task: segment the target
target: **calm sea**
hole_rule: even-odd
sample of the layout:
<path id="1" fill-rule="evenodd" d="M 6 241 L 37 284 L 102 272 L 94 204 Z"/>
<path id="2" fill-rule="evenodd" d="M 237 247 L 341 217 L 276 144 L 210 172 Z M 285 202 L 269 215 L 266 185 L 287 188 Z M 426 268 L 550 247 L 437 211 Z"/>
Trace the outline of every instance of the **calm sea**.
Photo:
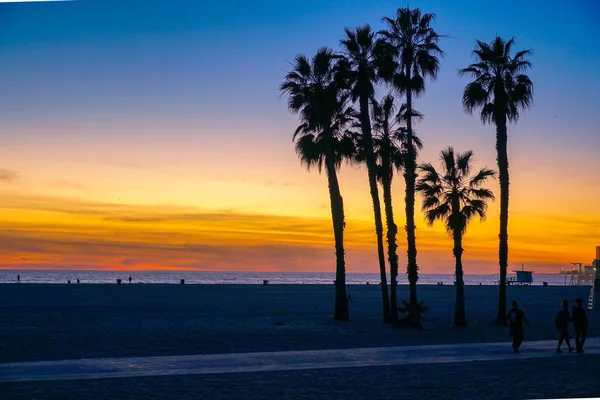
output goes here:
<path id="1" fill-rule="evenodd" d="M 22 283 L 32 283 L 65 284 L 70 279 L 74 284 L 78 278 L 81 283 L 93 284 L 104 283 L 115 283 L 117 279 L 122 279 L 125 284 L 130 275 L 135 283 L 164 284 L 179 284 L 180 279 L 185 279 L 186 284 L 262 284 L 263 280 L 267 280 L 273 284 L 332 284 L 335 277 L 334 273 L 236 272 L 190 272 L 138 271 L 134 272 L 112 271 L 42 271 L 28 270 L 24 271 L 12 270 L 0 270 L 0 283 L 16 283 L 18 273 Z M 419 284 L 434 285 L 440 282 L 450 285 L 455 281 L 453 274 L 420 274 Z M 379 273 L 348 273 L 347 278 L 348 284 L 364 284 L 368 282 L 375 285 L 379 280 Z M 466 285 L 496 285 L 499 279 L 499 275 L 464 275 Z M 544 281 L 551 285 L 566 285 L 564 276 L 554 275 L 534 274 L 534 280 L 533 285 L 542 285 Z M 399 276 L 399 284 L 408 284 L 406 276 Z M 569 285 L 569 276 L 566 282 Z"/>

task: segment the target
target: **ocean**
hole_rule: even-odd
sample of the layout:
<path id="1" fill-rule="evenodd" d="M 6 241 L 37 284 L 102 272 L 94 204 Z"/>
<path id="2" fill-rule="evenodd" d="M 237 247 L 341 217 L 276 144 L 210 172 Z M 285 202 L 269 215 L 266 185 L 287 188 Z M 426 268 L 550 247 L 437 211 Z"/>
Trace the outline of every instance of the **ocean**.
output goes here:
<path id="1" fill-rule="evenodd" d="M 116 283 L 116 279 L 122 279 L 124 284 L 127 280 L 131 275 L 133 284 L 179 284 L 181 279 L 185 279 L 185 284 L 262 284 L 264 280 L 268 280 L 270 284 L 333 284 L 335 273 L 283 272 L 199 272 L 177 271 L 91 271 L 7 270 L 0 270 L 0 283 L 16 283 L 19 274 L 22 283 L 49 284 L 66 284 L 69 279 L 74 284 L 78 278 L 82 284 Z M 446 285 L 452 285 L 456 279 L 453 274 L 420 274 L 418 284 L 423 285 L 436 285 L 439 281 Z M 347 273 L 347 283 L 352 285 L 374 284 L 379 283 L 379 273 Z M 570 275 L 565 279 L 564 275 L 534 274 L 533 285 L 542 285 L 544 281 L 553 286 L 570 284 Z M 464 275 L 465 285 L 496 285 L 499 280 L 498 274 L 490 275 Z M 400 285 L 408 284 L 406 274 L 401 274 L 398 281 Z"/>

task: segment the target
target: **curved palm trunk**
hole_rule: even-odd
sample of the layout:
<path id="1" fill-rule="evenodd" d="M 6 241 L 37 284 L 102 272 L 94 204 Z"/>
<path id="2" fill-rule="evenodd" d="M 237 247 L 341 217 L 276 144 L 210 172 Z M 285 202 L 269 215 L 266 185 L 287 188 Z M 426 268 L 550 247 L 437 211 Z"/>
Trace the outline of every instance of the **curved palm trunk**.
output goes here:
<path id="1" fill-rule="evenodd" d="M 332 220 L 333 224 L 336 255 L 336 270 L 335 293 L 335 300 L 334 319 L 339 320 L 349 320 L 349 310 L 346 292 L 346 287 L 345 278 L 346 274 L 345 267 L 345 255 L 343 242 L 344 218 L 343 200 L 341 195 L 333 158 L 333 153 L 330 145 L 326 144 L 327 150 L 325 160 L 326 166 L 331 207 Z"/>
<path id="2" fill-rule="evenodd" d="M 407 137 L 408 143 L 407 160 L 405 168 L 405 179 L 406 185 L 405 192 L 407 244 L 408 246 L 407 252 L 408 260 L 407 271 L 409 283 L 410 293 L 409 297 L 414 325 L 419 328 L 421 327 L 420 317 L 417 310 L 418 301 L 416 284 L 418 280 L 418 275 L 417 254 L 414 216 L 415 202 L 416 161 L 416 155 L 413 146 L 412 113 L 412 91 L 410 87 L 406 94 L 407 112 L 409 116 L 407 119 Z M 411 67 L 407 65 L 406 72 L 410 78 Z"/>
<path id="3" fill-rule="evenodd" d="M 453 252 L 455 259 L 456 292 L 455 312 L 454 321 L 454 326 L 466 327 L 467 325 L 465 306 L 463 273 L 462 260 L 462 255 L 463 251 L 462 246 L 462 235 L 457 231 L 453 231 L 454 243 L 454 247 Z"/>
<path id="4" fill-rule="evenodd" d="M 384 174 L 382 180 L 384 204 L 386 217 L 387 233 L 388 255 L 390 266 L 391 283 L 390 304 L 390 317 L 392 322 L 398 321 L 398 313 L 397 294 L 396 290 L 397 286 L 398 268 L 398 262 L 396 238 L 397 234 L 397 226 L 394 220 L 391 190 L 391 178 L 388 172 L 391 168 L 390 165 L 389 156 L 384 155 L 382 162 Z"/>
<path id="5" fill-rule="evenodd" d="M 505 324 L 506 308 L 506 282 L 508 258 L 508 217 L 509 195 L 509 170 L 507 148 L 507 135 L 506 116 L 503 112 L 496 116 L 496 139 L 497 159 L 499 171 L 500 189 L 500 222 L 499 245 L 499 261 L 500 271 L 499 294 L 498 313 L 495 322 L 499 324 Z"/>
<path id="6" fill-rule="evenodd" d="M 360 110 L 364 149 L 365 149 L 370 192 L 373 204 L 375 225 L 377 240 L 378 259 L 379 263 L 382 294 L 382 301 L 383 319 L 386 323 L 390 321 L 390 306 L 388 293 L 387 280 L 385 265 L 385 255 L 383 243 L 383 227 L 380 200 L 377 184 L 376 167 L 376 162 L 373 150 L 373 146 L 369 113 L 369 99 L 365 96 L 360 96 Z"/>

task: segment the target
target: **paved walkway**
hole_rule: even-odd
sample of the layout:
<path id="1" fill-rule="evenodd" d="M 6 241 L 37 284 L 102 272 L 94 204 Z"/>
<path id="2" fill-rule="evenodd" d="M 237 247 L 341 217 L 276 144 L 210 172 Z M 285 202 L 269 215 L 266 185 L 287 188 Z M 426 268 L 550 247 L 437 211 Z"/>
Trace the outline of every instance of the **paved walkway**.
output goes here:
<path id="1" fill-rule="evenodd" d="M 600 354 L 600 338 L 591 338 L 586 341 L 585 354 L 570 353 L 555 354 L 556 340 L 525 342 L 520 353 L 514 354 L 509 343 L 483 343 L 367 348 L 303 351 L 244 353 L 179 356 L 111 358 L 10 363 L 0 363 L 0 382 L 21 382 L 113 378 L 155 376 L 280 371 L 333 368 L 420 364 L 459 363 L 466 362 L 558 357 L 584 357 L 590 354 Z"/>

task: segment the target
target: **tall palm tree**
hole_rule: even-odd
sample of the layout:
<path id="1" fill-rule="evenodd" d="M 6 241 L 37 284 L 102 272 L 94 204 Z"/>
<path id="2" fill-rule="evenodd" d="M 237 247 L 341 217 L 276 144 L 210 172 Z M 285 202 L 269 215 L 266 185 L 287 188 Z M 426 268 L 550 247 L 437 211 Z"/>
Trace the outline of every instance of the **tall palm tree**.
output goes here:
<path id="1" fill-rule="evenodd" d="M 309 168 L 316 167 L 320 173 L 324 165 L 328 181 L 336 254 L 336 289 L 334 319 L 339 320 L 349 320 L 349 313 L 346 292 L 343 235 L 345 224 L 343 202 L 336 172 L 345 158 L 353 156 L 352 140 L 345 135 L 346 126 L 351 120 L 351 110 L 347 108 L 348 96 L 341 88 L 337 75 L 339 57 L 330 49 L 321 47 L 311 61 L 303 55 L 297 56 L 292 70 L 286 76 L 280 87 L 282 94 L 288 94 L 288 106 L 291 112 L 299 114 L 301 124 L 294 133 L 295 149 L 302 163 Z"/>
<path id="2" fill-rule="evenodd" d="M 397 312 L 398 308 L 396 291 L 398 272 L 398 262 L 396 238 L 397 234 L 397 226 L 394 219 L 391 188 L 394 171 L 403 171 L 407 146 L 406 129 L 401 125 L 406 106 L 404 103 L 398 112 L 392 94 L 385 96 L 379 103 L 373 100 L 373 107 L 372 116 L 374 133 L 373 137 L 374 149 L 378 164 L 378 179 L 381 183 L 383 188 L 383 195 L 386 218 L 388 251 L 388 257 L 390 265 L 391 285 L 390 305 L 392 321 L 396 321 L 398 316 Z M 413 142 L 419 150 L 423 145 L 417 137 L 413 135 Z"/>
<path id="3" fill-rule="evenodd" d="M 487 201 L 495 199 L 493 193 L 482 186 L 489 177 L 495 177 L 495 172 L 486 168 L 481 168 L 474 176 L 470 176 L 472 166 L 473 152 L 456 153 L 451 146 L 441 152 L 442 170 L 439 174 L 432 164 L 426 163 L 419 166 L 419 170 L 423 173 L 416 186 L 416 190 L 422 194 L 423 200 L 422 206 L 427 223 L 431 226 L 437 219 L 445 222 L 446 230 L 454 240 L 453 253 L 455 260 L 456 288 L 456 297 L 454 321 L 455 326 L 465 327 L 467 323 L 465 308 L 462 256 L 463 252 L 462 243 L 463 236 L 471 219 L 478 216 L 482 220 L 486 218 Z"/>
<path id="4" fill-rule="evenodd" d="M 397 67 L 394 74 L 387 76 L 387 80 L 392 82 L 395 89 L 406 96 L 406 109 L 407 137 L 408 143 L 413 143 L 413 119 L 415 115 L 413 108 L 413 98 L 425 92 L 425 78 L 435 79 L 440 67 L 438 58 L 443 56 L 443 51 L 437 46 L 440 37 L 430 25 L 435 18 L 434 14 L 422 14 L 418 8 L 412 9 L 405 7 L 397 10 L 395 19 L 387 18 L 383 19 L 388 29 L 379 32 L 389 44 L 393 52 Z M 406 185 L 406 193 L 405 197 L 406 209 L 407 252 L 408 260 L 407 272 L 410 285 L 410 294 L 409 303 L 412 309 L 411 313 L 416 326 L 420 328 L 420 317 L 417 307 L 418 303 L 416 285 L 418 278 L 417 252 L 414 215 L 415 201 L 415 190 L 417 159 L 417 153 L 414 145 L 409 145 L 407 151 L 404 176 Z"/>
<path id="5" fill-rule="evenodd" d="M 465 111 L 471 115 L 475 109 L 481 109 L 481 119 L 484 124 L 496 124 L 496 146 L 500 185 L 500 216 L 499 257 L 500 273 L 498 313 L 496 319 L 497 323 L 504 324 L 506 312 L 506 280 L 508 260 L 508 221 L 509 199 L 509 170 L 507 146 L 507 122 L 517 123 L 520 111 L 530 107 L 533 101 L 533 85 L 529 77 L 523 73 L 532 66 L 526 57 L 532 54 L 530 50 L 523 50 L 511 55 L 514 38 L 506 41 L 497 36 L 491 43 L 477 41 L 473 54 L 476 62 L 459 71 L 459 75 L 470 75 L 474 80 L 465 87 L 462 100 Z"/>
<path id="6" fill-rule="evenodd" d="M 384 321 L 389 321 L 391 317 L 386 274 L 385 257 L 383 242 L 383 229 L 381 208 L 376 173 L 376 160 L 373 151 L 373 142 L 370 117 L 370 101 L 373 97 L 375 92 L 375 85 L 378 79 L 376 53 L 377 52 L 375 34 L 368 24 L 353 30 L 345 27 L 345 37 L 340 41 L 345 60 L 347 81 L 353 101 L 358 101 L 359 109 L 358 115 L 359 125 L 362 133 L 359 137 L 364 153 L 368 176 L 370 193 L 373 204 L 375 226 L 382 293 L 383 317 Z"/>

